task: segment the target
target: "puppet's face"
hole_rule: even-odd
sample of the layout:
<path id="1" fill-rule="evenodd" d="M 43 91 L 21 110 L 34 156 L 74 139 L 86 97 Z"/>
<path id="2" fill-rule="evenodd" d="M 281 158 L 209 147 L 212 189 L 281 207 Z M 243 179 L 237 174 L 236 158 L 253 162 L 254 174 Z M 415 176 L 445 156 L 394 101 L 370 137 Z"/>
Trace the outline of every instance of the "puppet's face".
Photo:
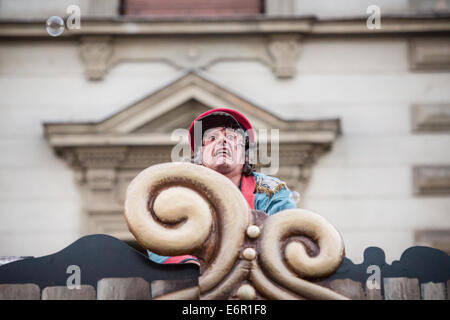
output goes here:
<path id="1" fill-rule="evenodd" d="M 206 130 L 203 136 L 202 155 L 202 164 L 207 167 L 224 174 L 240 170 L 241 173 L 245 160 L 245 143 L 243 131 L 222 127 L 217 127 Z"/>

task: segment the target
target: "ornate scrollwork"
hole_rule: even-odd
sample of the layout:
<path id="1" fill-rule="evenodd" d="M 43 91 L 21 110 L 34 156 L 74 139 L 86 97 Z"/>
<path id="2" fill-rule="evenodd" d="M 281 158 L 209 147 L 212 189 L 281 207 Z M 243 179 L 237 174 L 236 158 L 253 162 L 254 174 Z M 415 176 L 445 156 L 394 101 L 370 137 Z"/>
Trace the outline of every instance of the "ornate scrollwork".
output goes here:
<path id="1" fill-rule="evenodd" d="M 321 286 L 312 283 L 303 279 L 318 279 L 326 277 L 336 271 L 342 261 L 345 254 L 343 241 L 336 229 L 321 216 L 313 212 L 301 209 L 288 209 L 271 216 L 266 219 L 258 246 L 260 255 L 259 261 L 263 269 L 276 281 L 296 293 L 308 298 L 319 299 L 332 299 L 341 296 Z"/>
<path id="2" fill-rule="evenodd" d="M 253 299 L 257 298 L 280 299 L 345 299 L 345 297 L 323 286 L 313 283 L 312 280 L 328 276 L 338 268 L 344 257 L 344 246 L 341 236 L 333 226 L 320 216 L 310 211 L 298 209 L 285 210 L 270 217 L 259 211 L 251 211 L 246 201 L 239 190 L 228 178 L 208 168 L 188 163 L 165 163 L 149 167 L 141 172 L 130 184 L 127 190 L 125 205 L 125 217 L 130 230 L 141 245 L 156 253 L 163 255 L 193 254 L 200 259 L 199 287 L 168 294 L 162 299 L 176 299 L 199 294 L 201 299 Z"/>
<path id="3" fill-rule="evenodd" d="M 234 262 L 238 258 L 239 250 L 244 242 L 245 231 L 249 218 L 249 206 L 238 190 L 230 180 L 221 174 L 207 168 L 188 163 L 165 163 L 150 167 L 141 172 L 130 184 L 128 188 L 125 202 L 125 216 L 130 230 L 141 245 L 158 254 L 166 255 L 192 254 L 200 259 L 202 265 L 201 270 L 201 277 L 199 281 L 200 291 L 205 292 L 215 287 L 233 266 Z"/>

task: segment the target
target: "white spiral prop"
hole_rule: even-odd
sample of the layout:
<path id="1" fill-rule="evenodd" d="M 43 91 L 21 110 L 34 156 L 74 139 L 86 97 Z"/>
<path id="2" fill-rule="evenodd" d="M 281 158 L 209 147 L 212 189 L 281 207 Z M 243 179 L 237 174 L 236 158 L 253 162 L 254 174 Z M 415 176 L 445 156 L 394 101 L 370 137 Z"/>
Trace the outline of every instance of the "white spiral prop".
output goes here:
<path id="1" fill-rule="evenodd" d="M 308 210 L 298 209 L 288 209 L 268 217 L 264 225 L 259 246 L 261 266 L 270 277 L 292 291 L 307 298 L 320 299 L 343 299 L 346 298 L 328 289 L 300 278 L 323 278 L 336 271 L 344 258 L 345 252 L 343 241 L 341 236 L 335 228 L 321 216 Z M 289 241 L 289 237 L 304 236 L 316 242 L 320 252 L 315 256 L 310 256 L 302 243 L 294 241 Z"/>
<path id="2" fill-rule="evenodd" d="M 226 176 L 205 167 L 189 163 L 178 163 L 174 162 L 155 165 L 143 170 L 128 186 L 125 203 L 125 217 L 130 230 L 140 244 L 151 251 L 163 255 L 170 255 L 195 254 L 206 265 L 199 280 L 200 293 L 211 289 L 220 282 L 232 267 L 239 254 L 239 249 L 244 242 L 245 232 L 250 216 L 248 205 L 238 188 Z M 214 258 L 210 261 L 201 255 L 206 242 L 211 241 L 211 232 L 220 234 L 220 239 L 214 245 Z"/>

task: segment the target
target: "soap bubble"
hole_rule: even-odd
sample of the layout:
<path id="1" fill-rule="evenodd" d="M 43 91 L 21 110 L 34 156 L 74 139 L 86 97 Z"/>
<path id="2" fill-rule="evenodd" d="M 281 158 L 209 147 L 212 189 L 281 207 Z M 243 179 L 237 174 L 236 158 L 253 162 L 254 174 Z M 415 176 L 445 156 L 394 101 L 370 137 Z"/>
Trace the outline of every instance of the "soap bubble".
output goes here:
<path id="1" fill-rule="evenodd" d="M 291 192 L 290 196 L 289 196 L 291 201 L 292 201 L 297 204 L 298 204 L 301 198 L 300 194 L 296 191 L 292 191 L 294 192 Z"/>
<path id="2" fill-rule="evenodd" d="M 49 35 L 56 37 L 62 34 L 64 30 L 64 22 L 62 18 L 58 16 L 52 16 L 46 20 L 46 29 Z"/>

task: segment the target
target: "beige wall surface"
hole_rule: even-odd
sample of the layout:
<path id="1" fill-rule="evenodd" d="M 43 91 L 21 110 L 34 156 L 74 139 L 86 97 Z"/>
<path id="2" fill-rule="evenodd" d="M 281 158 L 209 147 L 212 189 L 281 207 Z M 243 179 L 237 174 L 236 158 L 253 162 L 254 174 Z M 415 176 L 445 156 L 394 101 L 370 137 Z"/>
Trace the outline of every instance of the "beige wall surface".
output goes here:
<path id="1" fill-rule="evenodd" d="M 448 103 L 450 99 L 450 72 L 430 73 L 412 73 L 408 67 L 408 47 L 406 39 L 324 39 L 305 41 L 297 66 L 297 77 L 287 81 L 278 81 L 265 69 L 255 64 L 250 66 L 247 73 L 234 77 L 245 65 L 220 64 L 211 69 L 211 73 L 258 101 L 280 116 L 288 118 L 320 118 L 339 117 L 342 122 L 342 135 L 335 144 L 332 151 L 319 160 L 300 206 L 316 211 L 331 221 L 341 232 L 346 242 L 347 255 L 355 261 L 361 262 L 363 250 L 367 247 L 375 245 L 384 249 L 388 261 L 398 259 L 403 251 L 414 244 L 414 231 L 421 229 L 450 229 L 450 198 L 446 196 L 417 196 L 413 194 L 412 166 L 416 164 L 438 165 L 450 161 L 450 134 L 418 134 L 411 132 L 410 105 L 414 103 Z"/>
<path id="2" fill-rule="evenodd" d="M 403 251 L 414 244 L 414 231 L 420 229 L 450 229 L 450 196 L 417 196 L 413 194 L 412 166 L 416 164 L 446 164 L 450 158 L 450 134 L 412 133 L 409 106 L 414 103 L 450 103 L 450 72 L 411 72 L 408 63 L 408 44 L 405 38 L 323 37 L 303 40 L 295 78 L 279 79 L 267 67 L 258 62 L 244 61 L 219 62 L 205 71 L 212 78 L 283 118 L 312 119 L 337 117 L 341 119 L 342 133 L 330 152 L 320 159 L 314 168 L 311 180 L 299 206 L 318 212 L 334 224 L 342 234 L 346 243 L 347 256 L 357 263 L 362 261 L 363 250 L 368 246 L 380 246 L 385 250 L 388 262 L 398 258 Z M 71 169 L 55 155 L 43 136 L 42 121 L 98 121 L 120 110 L 175 77 L 180 71 L 164 63 L 148 62 L 121 63 L 110 70 L 102 81 L 86 80 L 76 41 L 49 41 L 5 41 L 0 43 L 0 163 L 0 255 L 46 255 L 60 250 L 81 236 L 81 204 Z"/>
<path id="3" fill-rule="evenodd" d="M 67 15 L 67 7 L 74 5 L 78 6 L 83 14 L 84 17 L 112 17 L 117 16 L 119 7 L 119 0 L 46 0 L 0 0 L 0 20 L 17 19 L 23 19 L 25 20 L 36 19 L 40 20 L 49 18 L 51 16 L 60 16 L 62 17 Z"/>

